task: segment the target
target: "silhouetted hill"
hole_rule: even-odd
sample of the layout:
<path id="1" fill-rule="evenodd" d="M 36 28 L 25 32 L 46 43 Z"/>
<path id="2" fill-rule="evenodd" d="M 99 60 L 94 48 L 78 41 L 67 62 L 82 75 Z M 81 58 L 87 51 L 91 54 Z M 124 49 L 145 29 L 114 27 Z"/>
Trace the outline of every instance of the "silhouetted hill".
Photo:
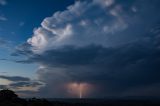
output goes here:
<path id="1" fill-rule="evenodd" d="M 5 90 L 1 90 L 0 93 L 0 106 L 160 106 L 160 102 L 157 100 L 149 100 L 135 99 L 137 100 L 130 99 L 126 100 L 128 99 L 48 99 L 50 100 L 44 99 L 39 99 L 35 98 L 27 99 L 22 99 L 18 97 L 19 96 L 12 91 L 7 89 Z"/>

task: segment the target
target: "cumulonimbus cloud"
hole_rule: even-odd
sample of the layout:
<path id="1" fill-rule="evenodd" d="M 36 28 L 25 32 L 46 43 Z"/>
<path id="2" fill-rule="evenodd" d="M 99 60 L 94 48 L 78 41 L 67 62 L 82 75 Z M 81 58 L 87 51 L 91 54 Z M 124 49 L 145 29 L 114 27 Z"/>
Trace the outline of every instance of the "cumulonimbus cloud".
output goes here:
<path id="1" fill-rule="evenodd" d="M 41 27 L 38 28 L 34 30 L 34 35 L 30 38 L 28 39 L 28 43 L 32 45 L 32 50 L 37 53 L 40 53 L 46 50 L 68 45 L 79 46 L 86 46 L 92 44 L 102 45 L 105 46 L 109 46 L 109 37 L 120 31 L 127 29 L 129 23 L 127 21 L 126 16 L 130 17 L 123 9 L 121 5 L 114 3 L 114 0 L 103 0 L 100 2 L 97 0 L 93 0 L 95 1 L 82 1 L 84 2 L 79 1 L 75 2 L 75 4 L 68 7 L 67 6 L 67 10 L 61 12 L 57 12 L 53 14 L 53 16 L 45 18 L 41 24 Z"/>
<path id="2" fill-rule="evenodd" d="M 59 11 L 53 14 L 53 16 L 45 18 L 40 27 L 34 30 L 33 35 L 27 42 L 17 48 L 15 55 L 24 55 L 28 58 L 25 60 L 15 61 L 21 63 L 36 63 L 40 65 L 37 71 L 38 79 L 47 84 L 39 90 L 39 94 L 48 97 L 71 97 L 67 90 L 66 85 L 73 82 L 80 83 L 89 83 L 94 89 L 94 93 L 91 93 L 89 97 L 123 96 L 134 96 L 134 94 L 141 95 L 151 95 L 147 93 L 150 89 L 156 87 L 160 83 L 159 74 L 159 70 L 160 68 L 158 64 L 160 62 L 159 37 L 159 24 L 154 24 L 160 22 L 160 16 L 157 10 L 160 10 L 159 6 L 160 2 L 157 0 L 151 3 L 147 0 L 142 2 L 137 0 L 128 2 L 127 7 L 125 1 L 105 0 L 95 0 L 91 1 L 78 1 L 63 11 Z M 160 91 L 156 90 L 152 95 L 157 95 Z M 145 92 L 140 93 L 143 88 Z"/>

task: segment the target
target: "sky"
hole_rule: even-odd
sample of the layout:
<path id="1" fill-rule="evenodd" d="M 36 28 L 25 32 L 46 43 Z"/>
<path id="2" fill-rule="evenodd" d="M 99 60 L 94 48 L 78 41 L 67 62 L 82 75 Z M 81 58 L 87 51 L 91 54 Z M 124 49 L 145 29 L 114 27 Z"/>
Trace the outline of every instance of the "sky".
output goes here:
<path id="1" fill-rule="evenodd" d="M 8 88 L 13 90 L 22 97 L 32 97 L 55 98 L 116 98 L 139 97 L 160 97 L 160 64 L 160 12 L 160 0 L 76 0 L 0 0 L 0 89 L 4 89 Z"/>

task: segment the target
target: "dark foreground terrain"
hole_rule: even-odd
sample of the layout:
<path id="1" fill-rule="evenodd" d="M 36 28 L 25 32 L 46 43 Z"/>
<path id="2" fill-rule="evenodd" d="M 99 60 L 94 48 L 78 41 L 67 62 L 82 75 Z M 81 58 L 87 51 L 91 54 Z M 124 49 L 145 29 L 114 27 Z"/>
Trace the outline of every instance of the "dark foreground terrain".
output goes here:
<path id="1" fill-rule="evenodd" d="M 0 106 L 160 106 L 160 102 L 156 101 L 146 101 L 130 100 L 109 100 L 111 101 L 107 100 L 102 102 L 103 101 L 99 101 L 95 100 L 97 102 L 92 102 L 89 100 L 91 102 L 88 102 L 86 98 L 85 102 L 84 100 L 82 100 L 78 102 L 72 102 L 68 101 L 68 103 L 65 99 L 65 101 L 50 101 L 43 99 L 38 99 L 32 98 L 34 99 L 25 100 L 25 99 L 9 100 L 2 101 L 0 102 Z"/>
<path id="2" fill-rule="evenodd" d="M 1 90 L 0 93 L 0 106 L 160 106 L 160 101 L 156 100 L 125 100 L 123 99 L 124 100 L 102 99 L 38 99 L 34 98 L 28 99 L 22 99 L 17 96 L 13 91 L 9 90 Z"/>

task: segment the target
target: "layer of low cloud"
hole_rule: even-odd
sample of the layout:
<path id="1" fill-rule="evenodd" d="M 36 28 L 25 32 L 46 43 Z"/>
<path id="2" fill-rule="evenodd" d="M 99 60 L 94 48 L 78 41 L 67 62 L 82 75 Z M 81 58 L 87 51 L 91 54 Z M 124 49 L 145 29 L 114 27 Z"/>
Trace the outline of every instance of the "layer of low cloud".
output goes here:
<path id="1" fill-rule="evenodd" d="M 6 79 L 12 81 L 29 81 L 31 79 L 23 77 L 19 76 L 5 76 L 1 75 L 0 78 Z"/>
<path id="2" fill-rule="evenodd" d="M 38 91 L 40 87 L 44 86 L 44 83 L 41 82 L 36 80 L 31 80 L 30 78 L 19 76 L 10 76 L 2 75 L 1 74 L 0 79 L 3 79 L 1 80 L 9 83 L 7 84 L 2 84 L 2 82 L 0 82 L 0 89 L 11 89 L 18 93 L 19 92 L 21 92 L 20 96 L 23 96 L 24 93 L 26 96 L 30 96 L 31 95 L 27 95 L 26 92 L 29 91 L 27 92 L 31 91 L 35 91 L 34 92 Z"/>
<path id="3" fill-rule="evenodd" d="M 21 63 L 36 63 L 40 65 L 37 71 L 38 80 L 44 82 L 46 85 L 40 89 L 37 94 L 38 96 L 49 97 L 72 97 L 67 88 L 67 85 L 71 83 L 87 83 L 90 87 L 90 94 L 85 95 L 83 96 L 90 97 L 127 96 L 157 96 L 160 94 L 159 85 L 160 82 L 159 73 L 160 68 L 158 64 L 160 61 L 160 35 L 159 33 L 160 29 L 159 25 L 160 21 L 159 7 L 160 1 L 156 0 L 151 2 L 149 0 L 139 1 L 137 0 L 128 2 L 119 0 L 116 1 L 112 0 L 95 0 L 91 1 L 78 1 L 74 4 L 68 7 L 67 10 L 55 12 L 53 16 L 45 18 L 41 24 L 42 26 L 34 30 L 33 35 L 27 42 L 17 47 L 17 51 L 13 54 L 14 56 L 25 55 L 28 59 L 15 61 Z M 153 88 L 156 90 L 151 90 Z"/>

